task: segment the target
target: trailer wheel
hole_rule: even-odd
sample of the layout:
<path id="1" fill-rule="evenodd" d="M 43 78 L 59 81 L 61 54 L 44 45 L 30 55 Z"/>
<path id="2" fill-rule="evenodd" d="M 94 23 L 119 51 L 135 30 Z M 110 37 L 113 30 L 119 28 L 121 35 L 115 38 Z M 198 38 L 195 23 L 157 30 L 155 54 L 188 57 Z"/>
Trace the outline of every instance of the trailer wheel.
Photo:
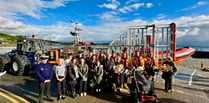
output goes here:
<path id="1" fill-rule="evenodd" d="M 1 54 L 0 55 L 0 72 L 2 72 L 6 70 L 7 72 L 10 68 L 11 58 L 7 55 Z"/>
<path id="2" fill-rule="evenodd" d="M 26 71 L 29 71 L 27 70 L 31 68 L 29 68 L 30 64 L 30 63 L 27 57 L 23 55 L 17 55 L 13 57 L 12 69 L 12 73 L 19 76 L 22 75 L 26 74 Z"/>
<path id="3" fill-rule="evenodd" d="M 160 98 L 156 98 L 155 102 L 158 103 L 162 102 L 161 101 Z"/>

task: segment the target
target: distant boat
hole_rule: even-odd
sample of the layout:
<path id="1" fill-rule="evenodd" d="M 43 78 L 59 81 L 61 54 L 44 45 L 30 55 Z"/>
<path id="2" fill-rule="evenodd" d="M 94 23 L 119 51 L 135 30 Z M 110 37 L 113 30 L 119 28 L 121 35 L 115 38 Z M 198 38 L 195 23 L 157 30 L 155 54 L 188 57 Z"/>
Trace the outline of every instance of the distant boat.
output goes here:
<path id="1" fill-rule="evenodd" d="M 193 48 L 187 47 L 183 47 L 185 48 L 180 48 L 176 49 L 175 55 L 176 53 L 176 59 L 174 61 L 177 66 L 179 64 L 187 58 L 191 56 L 195 53 L 195 49 Z M 163 51 L 163 62 L 167 61 L 166 60 L 166 51 Z M 159 56 L 159 64 L 161 64 L 162 51 L 161 53 L 160 51 Z M 170 51 L 168 51 L 168 56 L 170 56 Z"/>

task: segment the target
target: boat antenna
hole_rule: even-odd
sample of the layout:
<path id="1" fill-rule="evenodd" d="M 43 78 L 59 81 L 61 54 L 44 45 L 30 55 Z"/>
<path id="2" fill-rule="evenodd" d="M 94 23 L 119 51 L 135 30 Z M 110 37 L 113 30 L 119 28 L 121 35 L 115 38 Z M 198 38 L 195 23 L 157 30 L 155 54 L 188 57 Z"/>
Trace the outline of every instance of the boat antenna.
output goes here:
<path id="1" fill-rule="evenodd" d="M 82 29 L 78 27 L 79 22 L 78 24 L 78 22 L 73 22 L 75 21 L 70 20 L 71 23 L 75 24 L 74 30 L 70 32 L 71 35 L 75 37 L 75 39 L 74 40 L 76 45 L 80 43 L 78 42 L 82 42 L 82 37 L 81 39 L 80 33 L 82 30 Z"/>

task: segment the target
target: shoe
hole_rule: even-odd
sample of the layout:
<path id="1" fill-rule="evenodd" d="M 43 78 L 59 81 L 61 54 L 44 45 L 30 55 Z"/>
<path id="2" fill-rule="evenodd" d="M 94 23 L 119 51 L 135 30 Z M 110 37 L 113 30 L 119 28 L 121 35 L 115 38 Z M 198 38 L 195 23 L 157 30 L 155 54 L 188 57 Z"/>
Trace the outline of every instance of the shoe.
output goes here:
<path id="1" fill-rule="evenodd" d="M 47 101 L 53 102 L 54 100 L 50 98 L 47 98 Z"/>
<path id="2" fill-rule="evenodd" d="M 73 97 L 71 98 L 76 98 L 77 96 L 77 94 L 75 94 L 71 96 Z"/>
<path id="3" fill-rule="evenodd" d="M 116 84 L 114 82 L 112 88 L 113 89 L 117 88 L 116 87 Z"/>
<path id="4" fill-rule="evenodd" d="M 85 96 L 88 94 L 85 92 L 82 94 Z"/>
<path id="5" fill-rule="evenodd" d="M 65 99 L 67 98 L 64 96 L 62 96 L 63 101 Z"/>
<path id="6" fill-rule="evenodd" d="M 80 96 L 83 96 L 83 93 L 80 93 Z"/>
<path id="7" fill-rule="evenodd" d="M 167 92 L 170 93 L 173 91 L 169 89 Z"/>
<path id="8" fill-rule="evenodd" d="M 123 87 L 124 89 L 128 89 L 127 83 L 124 83 Z"/>

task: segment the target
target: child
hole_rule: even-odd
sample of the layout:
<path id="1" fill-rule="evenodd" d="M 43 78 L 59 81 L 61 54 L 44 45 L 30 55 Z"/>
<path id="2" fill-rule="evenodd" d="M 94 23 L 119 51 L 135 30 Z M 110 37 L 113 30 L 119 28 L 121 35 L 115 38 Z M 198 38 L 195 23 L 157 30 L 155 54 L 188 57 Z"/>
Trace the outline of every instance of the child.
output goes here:
<path id="1" fill-rule="evenodd" d="M 81 58 L 80 61 L 79 68 L 78 66 L 79 80 L 79 85 L 80 89 L 79 87 L 79 92 L 80 96 L 86 96 L 87 84 L 88 69 L 88 67 L 86 63 L 85 62 L 84 58 Z"/>
<path id="2" fill-rule="evenodd" d="M 65 99 L 65 95 L 66 91 L 65 86 L 66 80 L 65 82 L 66 73 L 66 69 L 65 62 L 63 58 L 60 58 L 59 60 L 59 64 L 60 65 L 56 66 L 55 71 L 56 78 L 57 80 L 57 84 L 58 96 L 57 100 L 58 100 L 62 99 L 60 98 Z"/>

